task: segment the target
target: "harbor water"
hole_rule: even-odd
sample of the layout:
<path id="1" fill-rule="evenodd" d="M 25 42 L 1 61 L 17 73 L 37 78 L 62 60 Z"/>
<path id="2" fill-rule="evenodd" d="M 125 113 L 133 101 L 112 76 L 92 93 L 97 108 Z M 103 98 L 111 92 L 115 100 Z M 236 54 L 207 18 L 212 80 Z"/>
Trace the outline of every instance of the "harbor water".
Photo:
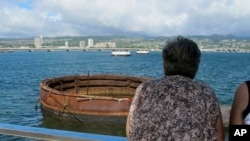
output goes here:
<path id="1" fill-rule="evenodd" d="M 143 77 L 158 78 L 163 77 L 162 59 L 161 52 L 151 52 L 148 54 L 137 54 L 133 51 L 131 56 L 125 57 L 111 56 L 111 51 L 72 51 L 68 52 L 64 51 L 54 51 L 50 52 L 42 51 L 36 51 L 32 52 L 24 51 L 14 51 L 10 53 L 0 53 L 0 60 L 0 123 L 5 123 L 28 126 L 37 127 L 58 129 L 82 132 L 121 136 L 125 136 L 125 126 L 116 124 L 110 125 L 106 123 L 96 125 L 95 123 L 83 123 L 67 122 L 42 114 L 39 101 L 39 83 L 43 80 L 47 78 L 57 77 L 69 75 L 104 74 L 113 74 L 134 76 Z M 235 91 L 238 85 L 244 81 L 250 79 L 250 53 L 202 53 L 202 56 L 199 69 L 195 79 L 197 79 L 207 83 L 215 89 L 216 95 L 222 107 L 230 107 L 232 103 Z M 5 136 L 0 135 L 0 139 Z"/>

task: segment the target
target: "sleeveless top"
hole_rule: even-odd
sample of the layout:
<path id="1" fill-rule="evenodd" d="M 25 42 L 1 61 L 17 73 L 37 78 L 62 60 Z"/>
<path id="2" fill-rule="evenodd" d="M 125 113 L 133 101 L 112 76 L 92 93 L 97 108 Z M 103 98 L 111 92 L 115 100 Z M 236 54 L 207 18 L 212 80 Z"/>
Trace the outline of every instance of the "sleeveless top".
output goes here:
<path id="1" fill-rule="evenodd" d="M 246 81 L 246 82 L 248 89 L 248 104 L 246 108 L 243 112 L 242 115 L 244 120 L 244 124 L 250 125 L 250 80 L 248 81 Z"/>

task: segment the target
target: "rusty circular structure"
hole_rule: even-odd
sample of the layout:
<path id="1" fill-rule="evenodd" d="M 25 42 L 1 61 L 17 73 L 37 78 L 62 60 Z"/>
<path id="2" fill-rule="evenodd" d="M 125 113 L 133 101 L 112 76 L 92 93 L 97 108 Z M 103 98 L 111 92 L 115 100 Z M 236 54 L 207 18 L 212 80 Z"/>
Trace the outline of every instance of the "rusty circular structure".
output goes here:
<path id="1" fill-rule="evenodd" d="M 108 74 L 97 74 L 95 75 L 79 75 L 59 77 L 48 79 L 43 80 L 40 84 L 40 99 L 42 110 L 51 115 L 58 118 L 65 119 L 76 119 L 81 121 L 85 121 L 91 119 L 99 120 L 103 121 L 114 120 L 114 118 L 126 118 L 133 97 L 135 93 L 136 87 L 144 81 L 148 80 L 148 78 L 129 76 L 114 75 Z"/>

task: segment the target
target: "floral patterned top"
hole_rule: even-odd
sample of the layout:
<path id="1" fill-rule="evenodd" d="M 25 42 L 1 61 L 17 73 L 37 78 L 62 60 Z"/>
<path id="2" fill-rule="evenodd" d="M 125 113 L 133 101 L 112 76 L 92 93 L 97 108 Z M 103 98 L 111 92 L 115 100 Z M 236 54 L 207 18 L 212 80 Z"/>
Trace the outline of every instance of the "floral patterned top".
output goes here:
<path id="1" fill-rule="evenodd" d="M 147 81 L 143 83 L 137 88 L 135 96 L 131 105 L 129 113 L 130 115 L 130 119 L 129 138 L 133 141 L 166 141 L 211 141 L 217 139 L 215 125 L 220 112 L 220 108 L 213 89 L 206 84 L 190 78 L 178 75 L 173 75 L 171 76 L 167 76 L 163 78 Z"/>

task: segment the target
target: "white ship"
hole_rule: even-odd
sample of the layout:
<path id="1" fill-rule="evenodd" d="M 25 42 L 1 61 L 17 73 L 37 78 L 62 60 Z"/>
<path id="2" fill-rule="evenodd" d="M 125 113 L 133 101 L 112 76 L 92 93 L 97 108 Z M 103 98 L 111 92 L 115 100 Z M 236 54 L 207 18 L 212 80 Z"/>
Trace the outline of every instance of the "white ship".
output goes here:
<path id="1" fill-rule="evenodd" d="M 131 52 L 127 50 L 123 51 L 119 51 L 113 50 L 111 54 L 113 55 L 111 56 L 131 56 Z"/>
<path id="2" fill-rule="evenodd" d="M 137 50 L 136 53 L 139 54 L 148 54 L 150 52 L 147 50 Z"/>

